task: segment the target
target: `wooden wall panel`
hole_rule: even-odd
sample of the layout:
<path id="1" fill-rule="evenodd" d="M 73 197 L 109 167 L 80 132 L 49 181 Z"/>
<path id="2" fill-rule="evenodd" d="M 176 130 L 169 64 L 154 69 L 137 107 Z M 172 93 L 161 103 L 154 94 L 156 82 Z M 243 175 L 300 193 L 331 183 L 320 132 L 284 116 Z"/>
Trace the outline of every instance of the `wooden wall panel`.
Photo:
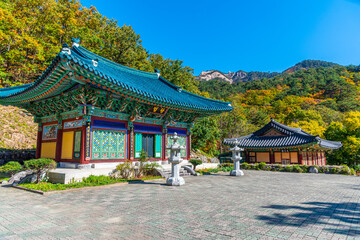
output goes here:
<path id="1" fill-rule="evenodd" d="M 74 131 L 69 131 L 67 132 L 63 132 L 62 148 L 61 151 L 61 159 L 72 159 L 73 157 L 73 151 Z"/>
<path id="2" fill-rule="evenodd" d="M 291 163 L 297 164 L 298 162 L 298 152 L 292 152 L 290 153 L 291 159 Z"/>
<path id="3" fill-rule="evenodd" d="M 257 152 L 256 155 L 257 162 L 270 162 L 270 157 L 269 152 Z"/>
<path id="4" fill-rule="evenodd" d="M 41 145 L 41 158 L 46 158 L 55 159 L 56 149 L 56 142 L 43 142 Z"/>
<path id="5" fill-rule="evenodd" d="M 280 163 L 281 164 L 282 163 L 281 156 L 281 152 L 277 152 L 273 153 L 275 154 L 275 163 Z"/>

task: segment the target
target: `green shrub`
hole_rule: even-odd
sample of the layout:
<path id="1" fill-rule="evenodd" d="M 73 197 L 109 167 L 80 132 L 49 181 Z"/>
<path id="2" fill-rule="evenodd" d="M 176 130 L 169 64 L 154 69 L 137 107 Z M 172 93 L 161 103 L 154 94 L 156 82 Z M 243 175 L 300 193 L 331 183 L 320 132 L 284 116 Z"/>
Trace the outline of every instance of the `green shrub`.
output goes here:
<path id="1" fill-rule="evenodd" d="M 39 159 L 35 159 L 29 160 L 24 162 L 24 168 L 32 170 L 37 176 L 37 183 L 39 183 L 41 179 L 41 175 L 46 174 L 49 170 L 57 168 L 56 167 L 56 163 L 54 160 L 50 159 L 41 158 Z"/>
<path id="2" fill-rule="evenodd" d="M 192 159 L 189 161 L 194 167 L 194 172 L 196 170 L 196 166 L 203 164 L 202 163 L 202 161 L 198 159 Z"/>
<path id="3" fill-rule="evenodd" d="M 233 163 L 223 163 L 219 165 L 222 167 L 233 167 Z"/>
<path id="4" fill-rule="evenodd" d="M 278 164 L 276 164 L 275 167 L 277 170 L 278 171 L 284 171 L 284 167 L 282 165 Z"/>
<path id="5" fill-rule="evenodd" d="M 304 173 L 307 173 L 309 169 L 309 166 L 305 165 L 301 165 L 300 167 L 301 167 Z"/>
<path id="6" fill-rule="evenodd" d="M 126 161 L 117 165 L 116 168 L 117 173 L 123 178 L 125 179 L 129 179 L 129 178 L 134 176 L 135 174 L 135 170 L 133 165 L 131 161 L 130 160 L 126 160 Z"/>
<path id="7" fill-rule="evenodd" d="M 293 165 L 293 169 L 292 170 L 293 172 L 302 173 L 303 171 L 303 169 L 298 165 Z"/>
<path id="8" fill-rule="evenodd" d="M 266 163 L 264 162 L 260 162 L 259 164 L 258 162 L 258 166 L 257 169 L 260 170 L 265 170 L 266 168 Z"/>
<path id="9" fill-rule="evenodd" d="M 231 172 L 229 171 L 233 170 L 233 166 L 222 166 L 224 167 L 220 167 L 219 170 L 219 171 L 226 172 Z"/>
<path id="10" fill-rule="evenodd" d="M 338 172 L 341 174 L 347 175 L 351 175 L 351 171 L 349 167 L 346 165 L 342 165 L 342 167 Z"/>
<path id="11" fill-rule="evenodd" d="M 15 173 L 16 173 L 22 170 L 22 167 L 20 163 L 19 162 L 11 161 L 7 163 L 1 167 L 0 168 L 0 172 L 7 173 L 7 174 L 11 174 L 12 177 Z"/>
<path id="12" fill-rule="evenodd" d="M 248 169 L 249 168 L 249 164 L 245 162 L 241 164 L 241 168 L 244 169 Z"/>
<path id="13" fill-rule="evenodd" d="M 331 174 L 335 174 L 339 172 L 338 169 L 339 168 L 333 167 L 332 167 L 330 171 Z"/>
<path id="14" fill-rule="evenodd" d="M 154 175 L 155 169 L 158 168 L 163 168 L 158 163 L 154 162 L 150 163 L 147 163 L 143 165 L 143 176 L 150 176 Z"/>
<path id="15" fill-rule="evenodd" d="M 98 176 L 90 175 L 90 176 L 82 179 L 82 182 L 75 182 L 67 184 L 55 184 L 47 182 L 42 182 L 38 184 L 30 183 L 26 183 L 19 185 L 30 189 L 40 190 L 45 192 L 48 191 L 54 191 L 70 189 L 75 188 L 79 188 L 95 186 L 107 185 L 117 183 L 134 181 L 135 180 L 131 180 L 119 179 L 114 177 L 101 175 L 102 176 Z M 144 177 L 140 180 L 158 179 L 162 177 Z"/>
<path id="16" fill-rule="evenodd" d="M 286 165 L 284 169 L 285 172 L 292 172 L 293 170 L 293 166 L 289 165 Z"/>

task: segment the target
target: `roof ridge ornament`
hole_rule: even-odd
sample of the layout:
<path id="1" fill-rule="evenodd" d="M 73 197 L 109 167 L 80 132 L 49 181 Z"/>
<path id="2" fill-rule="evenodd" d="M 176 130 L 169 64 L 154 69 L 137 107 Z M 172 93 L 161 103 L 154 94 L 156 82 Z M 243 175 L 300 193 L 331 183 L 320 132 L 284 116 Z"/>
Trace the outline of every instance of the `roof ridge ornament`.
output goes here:
<path id="1" fill-rule="evenodd" d="M 92 63 L 94 67 L 97 67 L 98 65 L 98 61 L 99 61 L 97 57 L 96 59 L 92 59 Z"/>
<path id="2" fill-rule="evenodd" d="M 160 70 L 155 68 L 154 70 L 157 75 L 158 78 L 160 78 Z"/>
<path id="3" fill-rule="evenodd" d="M 67 54 L 71 55 L 71 50 L 67 43 L 64 43 L 62 46 L 61 53 Z"/>
<path id="4" fill-rule="evenodd" d="M 72 47 L 75 47 L 73 46 L 78 47 L 79 47 L 80 39 L 81 38 L 71 38 L 72 43 Z"/>

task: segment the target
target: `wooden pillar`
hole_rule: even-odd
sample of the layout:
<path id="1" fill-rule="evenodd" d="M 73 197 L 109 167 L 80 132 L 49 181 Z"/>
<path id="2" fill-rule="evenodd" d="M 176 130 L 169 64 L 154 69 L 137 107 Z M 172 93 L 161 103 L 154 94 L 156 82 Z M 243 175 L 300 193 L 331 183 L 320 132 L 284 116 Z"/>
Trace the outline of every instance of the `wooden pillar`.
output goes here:
<path id="1" fill-rule="evenodd" d="M 86 140 L 85 147 L 85 161 L 90 161 L 91 157 L 91 140 L 92 142 L 91 135 L 91 128 L 90 123 L 91 121 L 86 124 L 85 135 L 85 142 Z"/>
<path id="2" fill-rule="evenodd" d="M 270 164 L 274 164 L 275 162 L 275 158 L 274 151 L 272 150 L 270 150 Z"/>
<path id="3" fill-rule="evenodd" d="M 133 123 L 131 122 L 129 122 L 129 159 L 133 161 L 134 159 L 134 148 L 135 144 L 134 133 Z"/>
<path id="4" fill-rule="evenodd" d="M 84 126 L 83 124 L 81 134 L 81 145 L 80 152 L 81 150 L 80 155 L 80 164 L 86 164 L 85 156 L 86 142 L 86 125 Z"/>
<path id="5" fill-rule="evenodd" d="M 300 151 L 298 151 L 298 163 L 299 165 L 303 165 L 303 163 L 302 152 Z"/>
<path id="6" fill-rule="evenodd" d="M 187 145 L 187 159 L 190 160 L 191 145 L 191 135 L 190 133 L 187 137 L 188 142 Z"/>
<path id="7" fill-rule="evenodd" d="M 91 158 L 90 154 L 91 150 L 90 151 L 91 141 L 91 116 L 87 115 L 85 115 L 84 117 L 83 115 L 83 120 L 81 134 L 81 139 L 80 158 L 79 163 L 82 164 L 88 164 Z"/>
<path id="8" fill-rule="evenodd" d="M 62 121 L 60 120 L 58 124 L 57 131 L 56 147 L 55 160 L 56 162 L 60 162 L 61 160 L 62 145 L 63 131 L 62 125 Z"/>
<path id="9" fill-rule="evenodd" d="M 168 146 L 168 138 L 167 129 L 164 135 L 164 139 L 163 143 L 164 141 L 163 156 L 163 160 L 166 161 L 167 159 L 166 153 L 167 153 L 166 147 Z"/>
<path id="10" fill-rule="evenodd" d="M 43 134 L 42 127 L 42 123 L 39 123 L 38 126 L 37 138 L 37 142 L 36 151 L 35 158 L 40 158 L 41 156 L 41 150 L 42 134 Z"/>

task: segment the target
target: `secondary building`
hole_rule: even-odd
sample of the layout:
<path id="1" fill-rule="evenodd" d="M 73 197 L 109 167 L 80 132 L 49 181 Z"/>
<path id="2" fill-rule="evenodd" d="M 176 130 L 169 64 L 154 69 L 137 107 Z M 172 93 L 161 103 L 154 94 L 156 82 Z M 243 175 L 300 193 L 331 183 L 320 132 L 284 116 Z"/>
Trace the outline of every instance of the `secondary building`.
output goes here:
<path id="1" fill-rule="evenodd" d="M 35 120 L 38 124 L 38 132 L 36 158 L 53 158 L 63 166 L 79 167 L 78 165 L 113 163 L 124 161 L 128 159 L 135 161 L 140 158 L 141 151 L 146 151 L 151 161 L 166 161 L 168 154 L 165 147 L 172 143 L 170 137 L 176 132 L 180 137 L 180 143 L 184 148 L 181 153 L 183 158 L 189 159 L 191 146 L 191 128 L 194 121 L 200 118 L 233 110 L 230 103 L 205 98 L 188 92 L 164 79 L 159 72 L 151 73 L 126 67 L 99 56 L 79 45 L 79 39 L 74 39 L 71 49 L 66 43 L 46 70 L 36 82 L 20 86 L 0 89 L 0 104 L 18 106 L 25 109 L 35 116 Z"/>
<path id="2" fill-rule="evenodd" d="M 271 121 L 259 130 L 249 135 L 237 138 L 229 139 L 224 139 L 224 144 L 232 145 L 236 145 L 244 149 L 246 162 L 251 163 L 256 163 L 263 162 L 271 164 L 292 164 L 315 165 L 326 165 L 326 161 L 325 152 L 328 151 L 340 148 L 342 146 L 341 142 L 329 141 L 310 134 L 304 131 L 300 128 L 293 128 L 279 123 L 272 119 Z"/>

